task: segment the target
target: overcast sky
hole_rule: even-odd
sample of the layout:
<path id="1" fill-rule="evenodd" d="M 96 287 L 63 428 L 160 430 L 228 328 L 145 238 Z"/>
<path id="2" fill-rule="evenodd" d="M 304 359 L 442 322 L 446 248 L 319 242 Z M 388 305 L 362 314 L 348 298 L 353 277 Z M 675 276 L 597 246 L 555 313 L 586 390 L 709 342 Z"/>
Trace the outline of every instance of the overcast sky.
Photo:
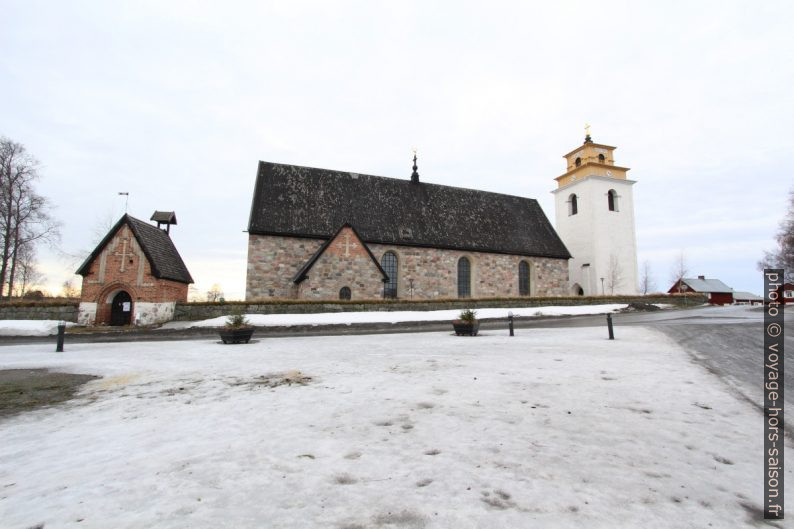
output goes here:
<path id="1" fill-rule="evenodd" d="M 755 263 L 770 248 L 794 181 L 791 168 L 794 143 L 794 5 L 790 2 L 388 2 L 50 2 L 5 0 L 0 21 L 0 134 L 23 144 L 42 162 L 40 190 L 56 207 L 53 213 L 63 224 L 61 250 L 70 253 L 93 250 L 97 229 L 125 213 L 120 190 L 129 192 L 129 214 L 147 220 L 155 209 L 176 211 L 179 223 L 171 232 L 200 292 L 219 282 L 229 299 L 244 297 L 248 216 L 258 160 L 410 178 L 412 147 L 418 147 L 421 180 L 537 198 L 552 223 L 554 178 L 566 171 L 562 155 L 581 144 L 586 121 L 596 142 L 617 146 L 616 163 L 633 169 L 639 262 L 649 261 L 658 289 L 668 289 L 673 262 L 683 249 L 691 274 L 719 278 L 736 289 L 761 293 L 762 280 Z M 78 265 L 42 248 L 39 259 L 54 293 Z"/>

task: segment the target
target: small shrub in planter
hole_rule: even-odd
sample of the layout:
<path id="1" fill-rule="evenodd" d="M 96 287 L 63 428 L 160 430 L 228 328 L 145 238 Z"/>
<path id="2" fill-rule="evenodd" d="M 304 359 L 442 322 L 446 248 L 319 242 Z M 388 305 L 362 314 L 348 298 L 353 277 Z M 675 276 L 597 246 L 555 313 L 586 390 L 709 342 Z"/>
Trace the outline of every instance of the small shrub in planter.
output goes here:
<path id="1" fill-rule="evenodd" d="M 453 327 L 456 335 L 463 335 L 476 336 L 479 328 L 479 322 L 476 318 L 476 311 L 469 309 L 464 309 L 459 315 L 458 319 L 452 321 Z"/>
<path id="2" fill-rule="evenodd" d="M 228 344 L 249 343 L 254 331 L 254 326 L 253 328 L 243 314 L 236 313 L 229 316 L 226 323 L 225 327 L 221 328 L 219 332 L 221 339 L 224 344 Z"/>

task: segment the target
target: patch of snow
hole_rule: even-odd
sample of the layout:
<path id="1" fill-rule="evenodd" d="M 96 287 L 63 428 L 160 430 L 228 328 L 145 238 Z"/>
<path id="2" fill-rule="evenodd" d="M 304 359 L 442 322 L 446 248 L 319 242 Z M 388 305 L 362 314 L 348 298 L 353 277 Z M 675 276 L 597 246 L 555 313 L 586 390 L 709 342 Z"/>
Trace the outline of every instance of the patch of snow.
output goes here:
<path id="1" fill-rule="evenodd" d="M 70 344 L 64 354 L 52 353 L 50 345 L 0 346 L 0 369 L 42 367 L 104 376 L 86 385 L 77 400 L 0 420 L 0 519 L 3 527 L 107 528 L 330 527 L 481 528 L 756 527 L 745 505 L 758 507 L 763 487 L 760 466 L 763 448 L 759 411 L 728 393 L 723 384 L 662 333 L 634 326 L 616 328 L 617 340 L 609 341 L 603 328 L 519 329 L 515 337 L 488 331 L 475 338 L 436 333 L 260 339 L 248 345 L 224 345 L 211 341 Z M 262 384 L 257 381 L 295 380 L 295 371 L 310 379 L 304 384 Z"/>
<path id="2" fill-rule="evenodd" d="M 57 327 L 61 322 L 58 320 L 0 320 L 0 336 L 45 336 L 57 334 Z M 66 328 L 76 325 L 71 322 L 66 322 Z"/>
<path id="3" fill-rule="evenodd" d="M 373 311 L 296 314 L 246 314 L 245 316 L 253 326 L 283 326 L 367 323 L 392 323 L 422 321 L 450 321 L 457 318 L 461 311 L 455 308 L 454 310 L 418 311 Z M 477 313 L 477 319 L 500 318 L 507 318 L 509 312 L 518 317 L 558 316 L 575 315 L 587 315 L 617 312 L 627 307 L 627 304 L 603 304 L 599 305 L 553 306 L 518 308 L 473 308 Z M 170 322 L 164 325 L 162 329 L 175 329 L 193 327 L 220 327 L 226 324 L 228 315 L 194 322 Z"/>

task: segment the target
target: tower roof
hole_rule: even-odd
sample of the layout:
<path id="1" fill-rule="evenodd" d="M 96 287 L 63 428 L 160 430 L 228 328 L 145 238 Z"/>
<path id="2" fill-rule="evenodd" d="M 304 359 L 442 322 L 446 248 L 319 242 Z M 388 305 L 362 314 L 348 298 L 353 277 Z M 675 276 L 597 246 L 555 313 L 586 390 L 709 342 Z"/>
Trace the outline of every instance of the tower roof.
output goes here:
<path id="1" fill-rule="evenodd" d="M 154 221 L 160 224 L 168 224 L 177 225 L 177 221 L 176 217 L 175 212 L 171 211 L 155 211 L 151 216 L 150 220 Z"/>

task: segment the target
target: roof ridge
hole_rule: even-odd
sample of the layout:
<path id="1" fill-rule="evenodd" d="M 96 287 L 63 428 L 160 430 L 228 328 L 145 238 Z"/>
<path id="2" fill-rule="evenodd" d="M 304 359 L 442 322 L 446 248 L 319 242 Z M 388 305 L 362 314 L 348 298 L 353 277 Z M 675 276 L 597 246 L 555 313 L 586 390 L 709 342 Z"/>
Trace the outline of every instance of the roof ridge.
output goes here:
<path id="1" fill-rule="evenodd" d="M 342 174 L 353 174 L 361 176 L 400 182 L 412 183 L 410 178 L 406 179 L 398 177 L 385 176 L 359 172 L 325 168 L 278 163 L 260 160 L 260 163 L 283 167 L 307 169 L 311 170 Z M 424 186 L 431 186 L 440 188 L 453 189 L 473 192 L 479 194 L 487 194 L 515 198 L 537 202 L 536 198 L 527 197 L 494 191 L 484 190 L 423 181 L 418 182 Z"/>

